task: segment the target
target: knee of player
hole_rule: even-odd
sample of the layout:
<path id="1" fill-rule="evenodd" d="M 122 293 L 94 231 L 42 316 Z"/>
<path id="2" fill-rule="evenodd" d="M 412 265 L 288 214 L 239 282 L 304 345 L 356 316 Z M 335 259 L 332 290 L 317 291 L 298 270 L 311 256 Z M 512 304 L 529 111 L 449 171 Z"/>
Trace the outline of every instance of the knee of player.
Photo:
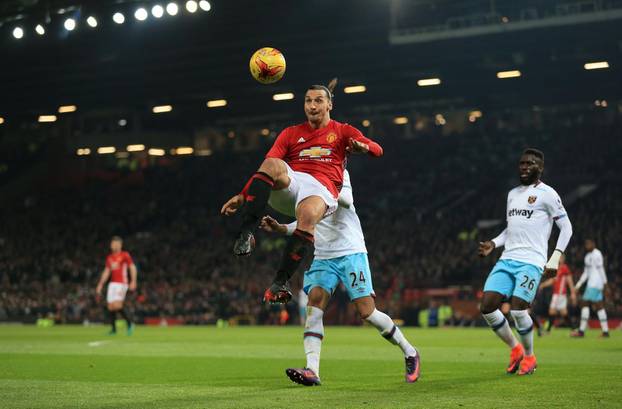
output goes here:
<path id="1" fill-rule="evenodd" d="M 495 303 L 483 301 L 480 306 L 480 312 L 483 314 L 487 314 L 491 313 L 495 311 L 499 308 L 499 306 L 494 304 Z"/>
<path id="2" fill-rule="evenodd" d="M 270 176 L 274 179 L 277 179 L 280 174 L 284 172 L 284 165 L 282 160 L 277 158 L 266 158 L 262 163 L 259 169 L 260 172 L 264 172 Z"/>

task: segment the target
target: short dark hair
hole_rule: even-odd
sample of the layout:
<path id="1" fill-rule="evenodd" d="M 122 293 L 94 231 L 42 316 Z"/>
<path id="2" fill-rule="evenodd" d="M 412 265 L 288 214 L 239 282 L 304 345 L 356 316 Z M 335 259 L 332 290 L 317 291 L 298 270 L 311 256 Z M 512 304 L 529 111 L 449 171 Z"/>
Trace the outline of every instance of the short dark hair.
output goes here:
<path id="1" fill-rule="evenodd" d="M 543 164 L 544 162 L 544 156 L 543 152 L 537 149 L 533 148 L 528 148 L 523 151 L 523 155 L 530 154 L 535 156 L 542 161 Z"/>
<path id="2" fill-rule="evenodd" d="M 333 78 L 329 83 L 328 86 L 320 85 L 312 85 L 306 90 L 321 90 L 325 92 L 327 96 L 331 102 L 334 97 L 334 96 L 333 92 L 337 84 L 337 78 Z"/>
<path id="3" fill-rule="evenodd" d="M 111 240 L 112 241 L 116 241 L 123 242 L 123 239 L 119 236 L 116 235 L 112 237 Z"/>

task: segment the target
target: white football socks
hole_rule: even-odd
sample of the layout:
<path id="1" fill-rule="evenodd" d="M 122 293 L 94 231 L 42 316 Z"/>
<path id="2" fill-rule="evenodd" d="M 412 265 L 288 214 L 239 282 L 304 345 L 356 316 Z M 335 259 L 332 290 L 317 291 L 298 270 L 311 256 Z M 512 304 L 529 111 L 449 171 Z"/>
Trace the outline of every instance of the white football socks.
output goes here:
<path id="1" fill-rule="evenodd" d="M 597 311 L 597 315 L 599 319 L 603 333 L 607 333 L 609 330 L 608 326 L 607 315 L 605 310 L 604 308 Z"/>
<path id="2" fill-rule="evenodd" d="M 369 323 L 378 329 L 383 337 L 395 345 L 398 345 L 402 350 L 405 357 L 416 356 L 417 353 L 414 347 L 409 343 L 400 330 L 393 322 L 393 320 L 386 314 L 375 309 L 366 319 Z"/>
<path id="3" fill-rule="evenodd" d="M 319 375 L 319 371 L 321 347 L 324 334 L 323 319 L 324 310 L 311 306 L 307 306 L 307 315 L 304 334 L 304 348 L 307 359 L 307 368 L 313 370 L 318 377 Z"/>
<path id="4" fill-rule="evenodd" d="M 590 312 L 590 308 L 586 306 L 587 307 L 582 307 L 581 312 L 580 331 L 583 332 L 586 330 L 589 318 Z"/>
<path id="5" fill-rule="evenodd" d="M 511 310 L 511 314 L 514 319 L 515 325 L 518 333 L 521 339 L 521 341 L 525 349 L 525 355 L 529 356 L 533 355 L 533 320 L 529 315 L 527 310 Z"/>
<path id="6" fill-rule="evenodd" d="M 518 340 L 514 336 L 507 320 L 499 309 L 498 309 L 490 313 L 482 314 L 484 318 L 488 324 L 490 326 L 500 339 L 504 341 L 510 348 L 514 348 L 518 344 Z"/>

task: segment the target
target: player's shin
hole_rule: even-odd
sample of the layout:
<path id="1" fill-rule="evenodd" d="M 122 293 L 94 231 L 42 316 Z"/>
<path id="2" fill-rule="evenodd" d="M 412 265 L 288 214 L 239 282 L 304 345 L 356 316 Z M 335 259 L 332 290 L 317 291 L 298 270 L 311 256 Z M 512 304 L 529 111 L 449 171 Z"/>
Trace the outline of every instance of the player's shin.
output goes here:
<path id="1" fill-rule="evenodd" d="M 607 315 L 605 309 L 603 308 L 597 311 L 597 315 L 599 319 L 603 333 L 608 333 L 609 330 L 608 325 Z"/>
<path id="2" fill-rule="evenodd" d="M 274 283 L 280 285 L 284 285 L 293 275 L 299 267 L 306 255 L 313 253 L 314 245 L 314 239 L 312 234 L 298 229 L 297 228 L 287 242 L 282 259 L 275 278 Z"/>
<path id="3" fill-rule="evenodd" d="M 254 231 L 258 224 L 261 217 L 265 216 L 265 211 L 274 182 L 270 176 L 263 172 L 256 172 L 250 179 L 242 191 L 245 200 L 245 204 L 242 210 L 242 225 L 241 229 L 244 231 Z"/>
<path id="4" fill-rule="evenodd" d="M 405 357 L 416 356 L 416 350 L 408 341 L 404 336 L 400 329 L 394 324 L 392 319 L 386 314 L 375 309 L 369 316 L 365 318 L 369 323 L 378 329 L 383 337 L 393 344 L 399 346 L 402 350 Z"/>
<path id="5" fill-rule="evenodd" d="M 112 332 L 116 332 L 116 323 L 117 313 L 118 312 L 109 310 L 109 317 L 111 325 L 111 328 Z"/>
<path id="6" fill-rule="evenodd" d="M 586 306 L 581 308 L 581 313 L 580 328 L 580 332 L 584 332 L 586 330 L 589 318 L 590 312 L 590 308 Z"/>
<path id="7" fill-rule="evenodd" d="M 305 327 L 303 344 L 307 360 L 306 367 L 314 372 L 319 377 L 319 371 L 321 347 L 324 334 L 323 319 L 323 310 L 317 307 L 309 306 L 307 309 L 307 317 Z"/>
<path id="8" fill-rule="evenodd" d="M 484 318 L 488 324 L 490 326 L 500 339 L 502 339 L 510 348 L 514 348 L 518 344 L 518 340 L 514 336 L 507 320 L 501 311 L 498 309 L 490 313 L 486 313 L 482 314 Z"/>
<path id="9" fill-rule="evenodd" d="M 511 314 L 514 320 L 517 331 L 519 335 L 524 348 L 525 348 L 525 355 L 529 356 L 533 355 L 533 333 L 534 323 L 527 310 L 511 310 Z"/>
<path id="10" fill-rule="evenodd" d="M 132 322 L 132 320 L 130 319 L 128 314 L 124 307 L 123 309 L 119 310 L 120 313 L 123 318 L 126 322 L 128 327 L 131 326 Z"/>

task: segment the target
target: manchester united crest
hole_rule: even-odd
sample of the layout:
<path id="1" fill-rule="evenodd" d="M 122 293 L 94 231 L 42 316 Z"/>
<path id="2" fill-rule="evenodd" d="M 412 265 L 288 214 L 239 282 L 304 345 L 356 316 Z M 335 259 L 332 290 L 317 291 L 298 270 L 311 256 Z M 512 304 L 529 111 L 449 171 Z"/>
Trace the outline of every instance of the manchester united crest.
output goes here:
<path id="1" fill-rule="evenodd" d="M 537 201 L 537 196 L 529 196 L 528 199 L 528 203 L 531 204 L 535 203 L 536 199 Z"/>
<path id="2" fill-rule="evenodd" d="M 335 133 L 331 132 L 326 136 L 327 143 L 332 143 L 337 139 L 337 135 Z"/>

